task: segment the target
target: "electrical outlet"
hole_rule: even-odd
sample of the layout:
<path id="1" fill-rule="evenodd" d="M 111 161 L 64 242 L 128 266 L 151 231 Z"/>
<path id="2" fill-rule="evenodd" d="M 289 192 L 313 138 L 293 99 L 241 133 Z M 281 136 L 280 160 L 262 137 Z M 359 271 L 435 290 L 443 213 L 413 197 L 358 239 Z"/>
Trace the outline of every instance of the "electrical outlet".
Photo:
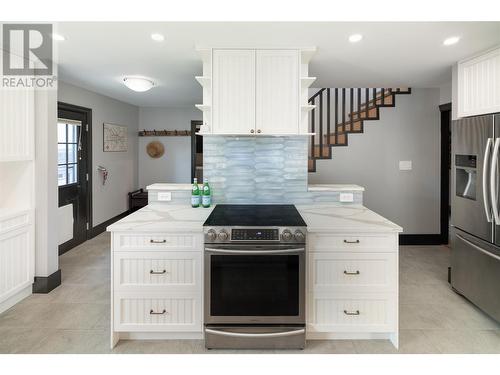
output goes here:
<path id="1" fill-rule="evenodd" d="M 354 197 L 353 193 L 340 193 L 340 197 L 339 198 L 340 202 L 345 203 L 351 203 L 354 201 Z"/>
<path id="2" fill-rule="evenodd" d="M 171 192 L 158 192 L 157 199 L 159 201 L 171 201 Z"/>
<path id="3" fill-rule="evenodd" d="M 412 161 L 399 161 L 399 170 L 404 171 L 408 171 L 412 170 Z"/>

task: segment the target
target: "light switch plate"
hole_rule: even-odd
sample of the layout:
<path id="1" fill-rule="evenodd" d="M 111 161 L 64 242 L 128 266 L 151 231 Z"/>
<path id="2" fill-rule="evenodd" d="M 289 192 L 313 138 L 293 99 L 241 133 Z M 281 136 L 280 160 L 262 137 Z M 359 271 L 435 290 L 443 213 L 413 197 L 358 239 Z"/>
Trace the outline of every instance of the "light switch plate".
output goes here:
<path id="1" fill-rule="evenodd" d="M 354 201 L 354 197 L 353 193 L 340 193 L 340 202 L 345 203 L 352 203 Z"/>
<path id="2" fill-rule="evenodd" d="M 412 170 L 412 161 L 399 161 L 399 170 L 404 171 L 408 171 Z"/>
<path id="3" fill-rule="evenodd" d="M 157 198 L 158 201 L 171 201 L 171 192 L 159 192 Z"/>

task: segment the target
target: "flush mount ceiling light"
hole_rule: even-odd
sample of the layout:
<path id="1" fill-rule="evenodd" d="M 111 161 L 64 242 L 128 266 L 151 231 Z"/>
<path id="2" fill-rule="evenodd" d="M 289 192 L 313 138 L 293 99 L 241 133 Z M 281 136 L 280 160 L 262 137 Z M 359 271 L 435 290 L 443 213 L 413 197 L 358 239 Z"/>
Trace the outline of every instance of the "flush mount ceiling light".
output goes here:
<path id="1" fill-rule="evenodd" d="M 66 39 L 65 37 L 59 34 L 53 33 L 52 35 L 52 39 L 58 41 L 65 41 Z"/>
<path id="2" fill-rule="evenodd" d="M 161 34 L 157 33 L 153 33 L 152 35 L 151 33 L 151 39 L 158 42 L 164 41 L 165 37 Z"/>
<path id="3" fill-rule="evenodd" d="M 461 37 L 455 36 L 447 38 L 443 41 L 443 45 L 448 46 L 453 45 L 459 42 L 460 38 Z"/>
<path id="4" fill-rule="evenodd" d="M 149 90 L 155 85 L 154 82 L 148 79 L 139 77 L 125 77 L 123 80 L 124 84 L 130 89 L 137 92 L 144 92 Z"/>
<path id="5" fill-rule="evenodd" d="M 348 42 L 355 43 L 361 41 L 363 38 L 364 37 L 360 34 L 352 34 L 354 35 L 350 35 L 348 39 L 350 41 Z"/>

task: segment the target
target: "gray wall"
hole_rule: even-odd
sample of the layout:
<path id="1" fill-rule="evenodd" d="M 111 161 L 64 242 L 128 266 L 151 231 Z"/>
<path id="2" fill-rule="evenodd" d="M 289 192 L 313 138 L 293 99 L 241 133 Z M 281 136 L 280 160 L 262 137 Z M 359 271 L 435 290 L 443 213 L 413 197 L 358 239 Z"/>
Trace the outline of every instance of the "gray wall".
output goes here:
<path id="1" fill-rule="evenodd" d="M 93 168 L 92 172 L 93 184 L 93 225 L 95 226 L 117 215 L 122 213 L 128 209 L 128 193 L 138 188 L 138 164 L 137 153 L 139 113 L 138 107 L 59 81 L 58 91 L 58 100 L 64 102 L 85 107 L 92 109 L 92 150 Z M 111 123 L 128 127 L 128 152 L 103 152 L 103 122 Z M 98 165 L 105 167 L 109 170 L 108 181 L 104 187 L 102 181 L 97 170 Z"/>
<path id="2" fill-rule="evenodd" d="M 309 183 L 346 183 L 357 184 L 365 187 L 364 205 L 403 227 L 406 234 L 434 234 L 440 232 L 440 113 L 438 107 L 440 100 L 440 88 L 413 89 L 411 95 L 397 95 L 395 108 L 381 108 L 379 121 L 366 121 L 364 134 L 349 135 L 349 146 L 333 148 L 333 160 L 317 161 L 317 173 L 309 173 Z M 413 166 L 412 171 L 399 171 L 399 160 L 412 160 Z"/>
<path id="3" fill-rule="evenodd" d="M 159 182 L 182 183 L 189 183 L 191 176 L 191 137 L 139 137 L 138 155 L 139 169 L 139 187 L 145 187 L 150 184 Z M 195 106 L 183 107 L 160 108 L 152 107 L 141 107 L 139 110 L 139 129 L 154 130 L 190 130 L 191 120 L 202 120 L 202 113 Z M 165 146 L 165 153 L 161 158 L 155 159 L 151 158 L 146 152 L 146 148 L 147 144 L 154 140 L 160 141 Z"/>

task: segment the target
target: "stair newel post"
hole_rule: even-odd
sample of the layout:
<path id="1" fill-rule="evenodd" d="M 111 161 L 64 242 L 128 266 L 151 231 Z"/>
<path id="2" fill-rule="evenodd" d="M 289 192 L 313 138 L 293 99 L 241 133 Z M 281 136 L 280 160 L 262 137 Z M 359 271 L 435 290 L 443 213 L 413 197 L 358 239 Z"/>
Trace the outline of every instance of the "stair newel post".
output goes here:
<path id="1" fill-rule="evenodd" d="M 353 127 L 353 123 L 354 105 L 354 89 L 352 88 L 350 88 L 350 129 L 348 129 L 352 132 L 354 130 Z"/>
<path id="2" fill-rule="evenodd" d="M 319 97 L 319 128 L 320 140 L 319 138 L 320 151 L 319 156 L 322 157 L 323 155 L 323 136 L 324 138 L 323 129 L 323 93 L 322 91 Z"/>
<path id="3" fill-rule="evenodd" d="M 335 101 L 334 120 L 334 134 L 335 144 L 339 143 L 338 142 L 338 98 L 338 88 L 335 88 L 334 94 L 335 98 L 334 103 Z"/>
<path id="4" fill-rule="evenodd" d="M 327 88 L 327 142 L 326 142 L 328 146 L 328 153 L 330 156 L 330 133 L 331 129 L 330 122 L 330 114 L 331 108 L 330 110 L 331 103 L 330 92 L 330 88 Z"/>
<path id="5" fill-rule="evenodd" d="M 357 88 L 357 105 L 358 111 L 357 109 L 358 117 L 357 115 L 359 121 L 359 119 L 361 111 L 361 88 Z"/>
<path id="6" fill-rule="evenodd" d="M 346 123 L 345 114 L 346 109 L 345 100 L 346 97 L 345 92 L 345 88 L 342 88 L 342 131 L 345 139 L 346 136 L 345 131 L 345 121 Z"/>
<path id="7" fill-rule="evenodd" d="M 368 110 L 369 104 L 369 88 L 366 88 L 365 91 L 365 108 L 366 116 L 367 120 L 369 116 L 369 108 Z M 359 114 L 359 118 L 360 116 L 362 114 Z"/>

